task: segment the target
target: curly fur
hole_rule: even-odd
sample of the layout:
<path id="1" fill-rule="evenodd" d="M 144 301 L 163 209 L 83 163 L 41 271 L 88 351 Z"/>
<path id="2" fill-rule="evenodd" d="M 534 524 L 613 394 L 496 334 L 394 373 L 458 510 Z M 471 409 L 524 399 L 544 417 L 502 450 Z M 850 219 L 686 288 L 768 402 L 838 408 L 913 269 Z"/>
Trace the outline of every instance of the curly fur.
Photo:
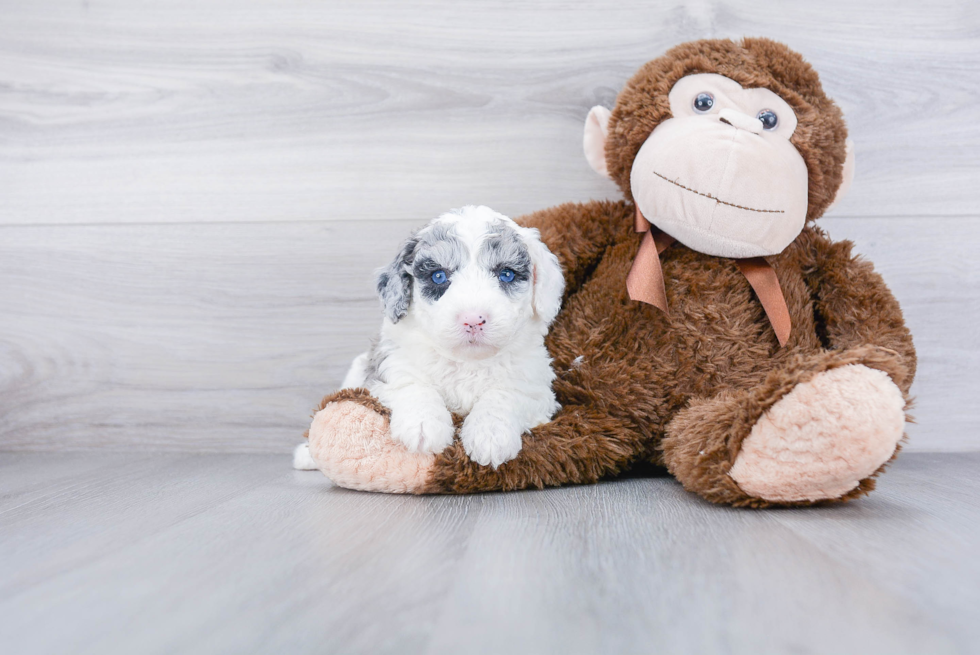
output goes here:
<path id="1" fill-rule="evenodd" d="M 524 228 L 488 208 L 470 206 L 442 215 L 410 237 L 392 263 L 378 274 L 378 293 L 386 313 L 380 336 L 370 351 L 356 358 L 343 386 L 368 388 L 391 411 L 390 436 L 413 452 L 439 453 L 451 444 L 455 433 L 451 411 L 466 417 L 460 436 L 470 459 L 495 467 L 517 455 L 524 432 L 549 420 L 558 408 L 551 386 L 554 376 L 543 338 L 559 308 L 564 282 L 558 260 L 541 244 L 536 230 Z"/>
<path id="2" fill-rule="evenodd" d="M 786 348 L 780 348 L 762 308 L 733 261 L 706 256 L 676 243 L 662 255 L 670 313 L 628 300 L 623 282 L 639 246 L 632 229 L 632 207 L 625 203 L 594 202 L 581 205 L 565 205 L 528 216 L 523 222 L 537 227 L 565 266 L 569 291 L 564 306 L 546 341 L 558 375 L 554 386 L 563 410 L 549 423 L 533 430 L 518 458 L 494 471 L 472 464 L 457 446 L 436 457 L 429 491 L 460 492 L 591 482 L 620 472 L 643 460 L 663 465 L 689 489 L 714 502 L 756 507 L 813 503 L 774 503 L 746 495 L 727 474 L 742 442 L 762 413 L 798 384 L 827 369 L 854 363 L 887 372 L 906 396 L 915 368 L 915 352 L 897 302 L 869 263 L 851 255 L 851 243 L 832 243 L 820 229 L 811 226 L 773 262 L 795 327 Z M 841 500 L 871 491 L 874 482 L 869 478 Z"/>
<path id="3" fill-rule="evenodd" d="M 621 93 L 610 121 L 606 152 L 608 169 L 627 197 L 621 201 L 562 205 L 526 216 L 517 222 L 535 228 L 563 265 L 566 285 L 564 305 L 546 340 L 557 376 L 553 387 L 563 408 L 552 421 L 531 430 L 518 457 L 494 469 L 472 463 L 458 442 L 434 458 L 426 482 L 411 490 L 417 493 L 460 493 L 593 482 L 647 463 L 665 466 L 687 489 L 713 502 L 752 507 L 811 505 L 815 501 L 776 502 L 745 493 L 729 474 L 744 441 L 762 416 L 793 389 L 825 371 L 854 364 L 886 372 L 906 400 L 916 369 L 916 354 L 898 303 L 869 262 L 853 255 L 850 242 L 832 242 L 814 222 L 832 201 L 841 182 L 847 132 L 840 111 L 823 92 L 816 73 L 797 53 L 764 38 L 740 41 L 712 40 L 684 44 L 642 67 Z M 659 122 L 669 115 L 668 91 L 681 76 L 701 72 L 726 75 L 746 87 L 767 87 L 792 105 L 799 124 L 791 139 L 806 162 L 809 175 L 808 227 L 782 252 L 767 259 L 775 270 L 794 326 L 787 345 L 781 348 L 759 302 L 734 260 L 708 256 L 676 243 L 661 255 L 669 313 L 629 299 L 624 281 L 639 247 L 629 186 L 631 164 L 638 150 Z M 870 492 L 884 464 L 842 496 L 817 502 L 840 502 Z"/>

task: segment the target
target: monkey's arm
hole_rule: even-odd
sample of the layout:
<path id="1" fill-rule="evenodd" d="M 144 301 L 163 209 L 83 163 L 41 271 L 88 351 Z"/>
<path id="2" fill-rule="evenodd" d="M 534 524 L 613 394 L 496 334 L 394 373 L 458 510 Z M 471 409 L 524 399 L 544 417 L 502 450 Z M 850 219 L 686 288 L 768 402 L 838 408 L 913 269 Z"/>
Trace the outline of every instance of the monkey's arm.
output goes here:
<path id="1" fill-rule="evenodd" d="M 563 269 L 566 284 L 565 293 L 566 298 L 580 287 L 607 247 L 613 243 L 616 237 L 633 226 L 633 207 L 622 201 L 592 201 L 585 203 L 568 203 L 529 214 L 516 219 L 519 224 L 539 229 L 543 243 L 558 257 Z"/>
<path id="2" fill-rule="evenodd" d="M 552 421 L 535 428 L 523 436 L 523 445 L 517 457 L 496 468 L 478 465 L 467 456 L 462 444 L 458 441 L 435 457 L 424 493 L 466 493 L 592 483 L 623 470 L 643 452 L 650 440 L 628 420 L 610 415 L 595 407 L 567 406 L 562 408 Z"/>
<path id="3" fill-rule="evenodd" d="M 308 432 L 309 452 L 317 467 L 336 484 L 346 488 L 393 493 L 462 493 L 590 483 L 623 470 L 642 455 L 648 455 L 652 438 L 649 431 L 625 418 L 612 415 L 599 407 L 565 406 L 550 422 L 536 427 L 523 437 L 523 445 L 517 457 L 496 468 L 476 464 L 467 455 L 459 439 L 440 454 L 410 452 L 390 437 L 389 412 L 365 389 L 345 389 L 324 398 Z"/>
<path id="4" fill-rule="evenodd" d="M 877 346 L 896 352 L 908 373 L 904 380 L 894 380 L 906 394 L 916 371 L 916 354 L 910 333 L 905 324 L 899 303 L 870 262 L 852 254 L 853 243 L 849 241 L 831 242 L 821 231 L 811 228 L 805 232 L 808 260 L 804 267 L 806 278 L 815 298 L 818 325 L 822 326 L 829 347 L 837 351 L 867 345 Z"/>

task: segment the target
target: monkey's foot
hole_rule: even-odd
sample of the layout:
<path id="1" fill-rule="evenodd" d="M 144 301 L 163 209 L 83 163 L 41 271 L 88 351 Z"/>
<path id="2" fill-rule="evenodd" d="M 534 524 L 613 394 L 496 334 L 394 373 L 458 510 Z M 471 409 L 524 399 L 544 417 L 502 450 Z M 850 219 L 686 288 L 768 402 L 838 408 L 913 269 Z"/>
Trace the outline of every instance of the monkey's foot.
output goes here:
<path id="1" fill-rule="evenodd" d="M 903 434 L 905 421 L 905 402 L 901 391 L 885 372 L 859 364 L 853 364 L 825 371 L 796 386 L 765 412 L 754 425 L 744 441 L 729 474 L 744 493 L 776 503 L 826 500 L 839 498 L 853 490 L 892 457 Z"/>
<path id="2" fill-rule="evenodd" d="M 364 389 L 347 389 L 325 398 L 314 418 L 308 434 L 310 454 L 318 469 L 339 486 L 351 489 L 395 493 L 424 493 L 434 461 L 434 455 L 430 453 L 410 453 L 401 445 L 391 439 L 387 410 Z"/>

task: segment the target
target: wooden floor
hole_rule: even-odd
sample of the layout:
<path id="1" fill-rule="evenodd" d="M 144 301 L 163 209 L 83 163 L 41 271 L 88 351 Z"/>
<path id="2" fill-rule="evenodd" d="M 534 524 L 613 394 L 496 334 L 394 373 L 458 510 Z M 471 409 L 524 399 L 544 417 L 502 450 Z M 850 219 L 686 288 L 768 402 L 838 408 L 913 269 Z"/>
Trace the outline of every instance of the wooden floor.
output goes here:
<path id="1" fill-rule="evenodd" d="M 291 471 L 286 456 L 240 454 L 0 453 L 0 641 L 4 653 L 553 653 L 921 653 L 976 652 L 980 649 L 980 545 L 979 454 L 907 454 L 896 461 L 873 496 L 841 507 L 787 511 L 747 511 L 711 506 L 694 498 L 670 478 L 634 478 L 585 487 L 463 497 L 403 497 L 351 492 L 334 487 L 318 473 Z"/>

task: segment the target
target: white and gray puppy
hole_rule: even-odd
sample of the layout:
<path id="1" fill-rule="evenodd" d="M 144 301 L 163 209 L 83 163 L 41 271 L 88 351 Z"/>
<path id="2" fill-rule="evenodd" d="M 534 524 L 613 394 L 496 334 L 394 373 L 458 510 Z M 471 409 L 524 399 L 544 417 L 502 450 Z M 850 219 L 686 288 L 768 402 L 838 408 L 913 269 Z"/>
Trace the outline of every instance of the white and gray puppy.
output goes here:
<path id="1" fill-rule="evenodd" d="M 391 410 L 391 437 L 413 452 L 441 452 L 452 443 L 455 431 L 450 413 L 466 416 L 460 434 L 465 451 L 474 462 L 495 467 L 518 456 L 525 431 L 550 420 L 559 407 L 551 385 L 555 377 L 543 340 L 560 307 L 564 286 L 563 274 L 557 258 L 541 243 L 537 229 L 523 228 L 510 219 L 486 207 L 469 206 L 440 216 L 408 239 L 393 262 L 378 273 L 377 288 L 385 313 L 379 339 L 370 351 L 356 358 L 344 381 L 343 388 L 365 387 Z"/>

